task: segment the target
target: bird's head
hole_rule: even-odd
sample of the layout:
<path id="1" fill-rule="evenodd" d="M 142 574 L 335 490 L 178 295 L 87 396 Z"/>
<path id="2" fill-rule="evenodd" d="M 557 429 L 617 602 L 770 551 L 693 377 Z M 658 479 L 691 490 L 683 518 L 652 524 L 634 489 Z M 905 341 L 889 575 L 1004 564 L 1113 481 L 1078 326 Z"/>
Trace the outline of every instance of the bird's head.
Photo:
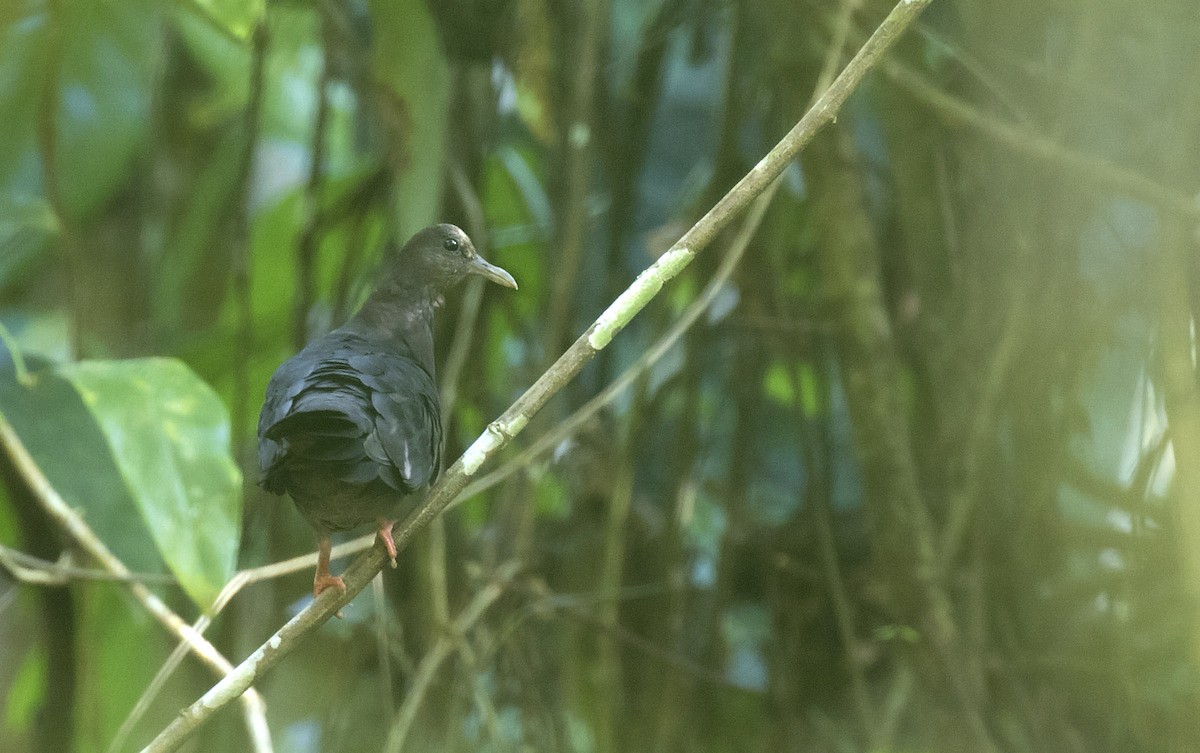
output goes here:
<path id="1" fill-rule="evenodd" d="M 471 240 L 463 230 L 452 224 L 439 224 L 425 228 L 414 235 L 393 259 L 399 273 L 417 277 L 431 289 L 440 293 L 449 289 L 470 274 L 476 274 L 506 287 L 517 289 L 517 283 L 507 271 L 486 261 L 477 252 Z"/>

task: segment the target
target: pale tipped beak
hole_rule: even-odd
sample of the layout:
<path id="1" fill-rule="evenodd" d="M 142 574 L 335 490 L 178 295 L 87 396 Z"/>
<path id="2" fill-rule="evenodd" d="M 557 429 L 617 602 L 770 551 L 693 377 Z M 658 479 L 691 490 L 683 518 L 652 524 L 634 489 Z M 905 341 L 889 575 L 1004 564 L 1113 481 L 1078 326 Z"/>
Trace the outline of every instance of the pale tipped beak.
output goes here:
<path id="1" fill-rule="evenodd" d="M 516 290 L 518 286 L 514 278 L 505 270 L 488 262 L 479 256 L 475 256 L 472 260 L 468 268 L 469 273 L 477 274 L 503 286 Z"/>

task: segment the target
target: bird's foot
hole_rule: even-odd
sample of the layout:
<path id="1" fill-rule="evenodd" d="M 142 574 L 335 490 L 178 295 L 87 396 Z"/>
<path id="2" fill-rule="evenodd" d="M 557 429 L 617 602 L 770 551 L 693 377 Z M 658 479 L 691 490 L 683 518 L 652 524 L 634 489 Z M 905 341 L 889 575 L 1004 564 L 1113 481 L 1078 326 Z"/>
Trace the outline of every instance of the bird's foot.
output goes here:
<path id="1" fill-rule="evenodd" d="M 341 577 L 333 575 L 327 572 L 323 573 L 318 572 L 314 579 L 313 593 L 315 598 L 319 597 L 321 593 L 330 588 L 336 588 L 344 593 L 347 589 L 345 582 Z"/>
<path id="2" fill-rule="evenodd" d="M 396 521 L 381 519 L 378 521 L 377 536 L 383 544 L 390 560 L 390 564 L 393 569 L 397 568 L 397 550 L 391 533 Z"/>
<path id="3" fill-rule="evenodd" d="M 335 587 L 344 593 L 348 588 L 342 578 L 332 575 L 329 570 L 332 544 L 328 534 L 322 533 L 318 538 L 318 557 L 313 590 L 314 598 L 319 597 L 322 592 L 331 587 Z"/>

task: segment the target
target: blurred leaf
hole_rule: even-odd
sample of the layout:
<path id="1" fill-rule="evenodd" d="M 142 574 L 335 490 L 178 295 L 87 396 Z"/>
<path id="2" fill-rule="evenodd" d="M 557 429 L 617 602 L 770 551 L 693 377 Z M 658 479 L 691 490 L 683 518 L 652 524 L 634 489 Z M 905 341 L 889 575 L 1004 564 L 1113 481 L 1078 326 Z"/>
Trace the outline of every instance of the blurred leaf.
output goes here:
<path id="1" fill-rule="evenodd" d="M 319 18 L 306 3 L 295 6 L 277 3 L 270 9 L 271 32 L 266 63 L 261 127 L 263 139 L 291 142 L 303 149 L 303 167 L 296 173 L 297 185 L 303 184 L 308 172 L 309 154 L 318 102 L 317 89 L 324 57 L 320 42 Z M 268 173 L 279 167 L 268 161 L 260 161 L 258 168 Z"/>
<path id="2" fill-rule="evenodd" d="M 546 144 L 553 144 L 556 138 L 556 99 L 554 95 L 555 57 L 551 44 L 555 31 L 548 16 L 549 5 L 539 0 L 518 0 L 516 11 L 519 20 L 516 26 L 516 51 L 512 61 L 513 75 L 511 94 L 502 99 L 501 108 L 514 107 L 521 120 L 540 141 Z"/>
<path id="3" fill-rule="evenodd" d="M 522 219 L 532 222 L 536 230 L 548 236 L 553 226 L 553 210 L 549 197 L 534 165 L 534 161 L 528 152 L 510 147 L 502 147 L 497 152 L 497 158 L 504 167 L 508 176 L 517 190 L 523 203 L 524 214 Z"/>
<path id="4" fill-rule="evenodd" d="M 771 364 L 764 374 L 764 391 L 767 396 L 784 405 L 790 407 L 796 403 L 795 382 L 789 365 L 781 362 Z M 796 366 L 802 392 L 800 396 L 805 416 L 810 419 L 818 416 L 821 410 L 821 396 L 815 370 L 810 362 L 803 362 Z"/>
<path id="5" fill-rule="evenodd" d="M 874 639 L 878 641 L 887 642 L 901 642 L 913 644 L 917 644 L 921 639 L 921 634 L 914 628 L 908 625 L 896 624 L 886 624 L 876 628 L 874 632 Z"/>
<path id="6" fill-rule="evenodd" d="M 157 329 L 166 332 L 184 331 L 186 321 L 188 331 L 209 324 L 204 315 L 211 307 L 211 298 L 223 295 L 229 286 L 227 269 L 212 270 L 213 262 L 224 262 L 229 256 L 227 249 L 214 250 L 214 237 L 219 237 L 222 213 L 226 210 L 244 140 L 241 131 L 229 129 L 184 179 L 187 183 L 183 201 L 167 226 L 167 235 L 155 263 L 154 277 L 157 283 L 151 292 L 154 322 Z M 216 292 L 200 289 L 205 287 L 217 288 Z"/>
<path id="7" fill-rule="evenodd" d="M 4 486 L 0 484 L 0 545 L 12 547 L 18 546 L 19 540 L 19 528 L 16 515 L 7 497 Z"/>
<path id="8" fill-rule="evenodd" d="M 203 129 L 224 122 L 245 107 L 249 91 L 250 52 L 248 43 L 223 33 L 223 27 L 213 23 L 210 17 L 204 14 L 201 5 L 175 5 L 174 26 L 184 44 L 206 74 L 204 95 L 188 109 L 186 121 L 197 128 Z"/>
<path id="9" fill-rule="evenodd" d="M 0 139 L 0 195 L 26 195 L 40 192 L 40 161 L 36 149 L 36 125 L 45 75 L 47 14 L 41 4 L 26 4 L 23 15 L 18 14 L 16 3 L 0 4 L 3 28 L 0 32 L 0 101 L 4 115 L 4 138 Z"/>
<path id="10" fill-rule="evenodd" d="M 20 283 L 43 256 L 49 241 L 58 231 L 58 222 L 50 206 L 44 199 L 29 197 L 15 197 L 0 201 L 0 292 L 12 285 Z"/>
<path id="11" fill-rule="evenodd" d="M 41 312 L 30 311 L 25 309 L 9 309 L 0 314 L 0 322 L 11 334 L 26 357 L 37 355 L 52 361 L 68 360 L 70 354 L 70 325 L 66 313 L 60 310 Z M 0 364 L 9 361 L 8 354 L 0 354 Z"/>
<path id="12" fill-rule="evenodd" d="M 216 26 L 241 39 L 246 39 L 265 11 L 265 0 L 191 0 L 188 4 L 196 10 L 198 14 Z"/>
<path id="13" fill-rule="evenodd" d="M 785 405 L 793 405 L 795 400 L 795 393 L 793 380 L 786 365 L 782 363 L 774 363 L 764 372 L 764 389 L 766 395 L 776 401 Z"/>
<path id="14" fill-rule="evenodd" d="M 484 161 L 481 192 L 492 245 L 490 260 L 509 270 L 520 283 L 522 294 L 508 302 L 527 316 L 536 316 L 542 299 L 547 271 L 538 251 L 551 232 L 553 217 L 549 199 L 544 187 L 540 166 L 532 150 L 502 147 Z"/>
<path id="15" fill-rule="evenodd" d="M 77 608 L 76 633 L 77 646 L 76 753 L 103 753 L 128 714 L 167 656 L 167 641 L 165 635 L 144 611 L 134 606 L 123 589 L 114 588 L 111 584 L 83 584 L 72 591 Z M 162 717 L 171 714 L 173 697 L 159 698 L 151 713 L 135 731 L 135 739 L 142 739 L 163 722 Z"/>
<path id="16" fill-rule="evenodd" d="M 241 516 L 241 474 L 230 455 L 229 424 L 225 408 L 216 394 L 183 363 L 173 359 L 152 358 L 123 361 L 90 361 L 67 365 L 58 369 L 76 388 L 105 435 L 127 485 L 162 556 L 189 595 L 200 606 L 206 608 L 235 570 Z"/>
<path id="17" fill-rule="evenodd" d="M 539 478 L 535 488 L 535 498 L 536 510 L 539 516 L 557 520 L 564 520 L 568 518 L 570 513 L 570 505 L 567 495 L 567 490 L 561 479 L 555 473 L 546 473 Z"/>
<path id="18" fill-rule="evenodd" d="M 449 69 L 439 45 L 439 35 L 424 2 L 405 0 L 391 2 L 372 0 L 369 4 L 374 25 L 373 67 L 376 78 L 383 84 L 376 99 L 382 112 L 381 119 L 389 130 L 389 139 L 395 144 L 402 167 L 394 192 L 398 199 L 394 209 L 396 236 L 405 238 L 434 221 L 440 202 L 440 189 L 445 147 L 447 106 L 450 90 Z"/>
<path id="19" fill-rule="evenodd" d="M 45 647 L 39 644 L 27 652 L 20 666 L 8 689 L 4 705 L 3 729 L 5 733 L 5 737 L 28 734 L 46 690 L 46 669 L 47 659 Z"/>
<path id="20" fill-rule="evenodd" d="M 51 22 L 62 26 L 61 68 L 57 84 L 56 133 L 58 181 L 66 212 L 76 216 L 86 215 L 108 199 L 130 176 L 129 165 L 142 154 L 151 132 L 150 97 L 155 70 L 161 66 L 160 5 L 149 0 L 134 0 L 118 3 L 81 2 L 61 4 L 61 17 L 52 17 Z"/>

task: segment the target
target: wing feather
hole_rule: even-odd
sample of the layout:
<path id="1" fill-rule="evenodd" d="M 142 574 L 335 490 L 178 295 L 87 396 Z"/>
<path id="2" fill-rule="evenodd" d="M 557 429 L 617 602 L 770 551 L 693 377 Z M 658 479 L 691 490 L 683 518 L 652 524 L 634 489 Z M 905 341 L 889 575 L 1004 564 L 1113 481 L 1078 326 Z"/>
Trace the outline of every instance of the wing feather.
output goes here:
<path id="1" fill-rule="evenodd" d="M 261 483 L 269 492 L 282 493 L 289 490 L 289 480 L 295 471 L 322 469 L 348 484 L 367 484 L 377 479 L 400 492 L 409 494 L 430 484 L 440 472 L 442 431 L 436 388 L 430 375 L 406 353 L 389 352 L 385 345 L 337 332 L 315 342 L 281 366 L 270 382 L 259 423 Z"/>

